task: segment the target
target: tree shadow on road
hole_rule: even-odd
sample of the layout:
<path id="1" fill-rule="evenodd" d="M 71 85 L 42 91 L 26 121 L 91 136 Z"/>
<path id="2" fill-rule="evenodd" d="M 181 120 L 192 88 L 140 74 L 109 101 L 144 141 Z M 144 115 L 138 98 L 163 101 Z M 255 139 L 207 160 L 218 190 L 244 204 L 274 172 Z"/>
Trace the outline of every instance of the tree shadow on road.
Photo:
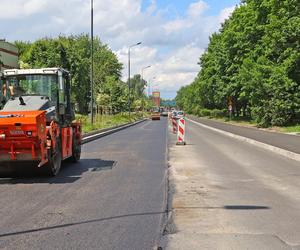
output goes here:
<path id="1" fill-rule="evenodd" d="M 166 213 L 166 211 L 161 211 L 163 212 L 153 212 L 137 213 L 127 214 L 116 216 L 88 220 L 75 222 L 51 226 L 32 229 L 18 231 L 0 234 L 0 238 L 12 236 L 27 234 L 37 232 L 45 231 L 63 228 L 93 223 L 97 223 L 107 221 L 125 218 L 144 216 L 162 215 Z"/>
<path id="2" fill-rule="evenodd" d="M 32 184 L 37 183 L 58 184 L 71 183 L 75 182 L 81 178 L 84 173 L 89 172 L 96 172 L 107 170 L 111 170 L 115 165 L 116 167 L 117 162 L 112 160 L 92 159 L 81 159 L 78 163 L 73 163 L 66 161 L 63 162 L 60 172 L 56 177 L 50 177 L 39 175 L 34 167 L 22 165 L 23 166 L 17 166 L 11 172 L 7 173 L 2 177 L 6 178 L 0 178 L 0 184 Z"/>
<path id="3" fill-rule="evenodd" d="M 270 209 L 270 207 L 266 206 L 250 205 L 228 205 L 223 207 L 225 208 L 223 209 L 230 210 L 255 210 Z"/>
<path id="4" fill-rule="evenodd" d="M 172 209 L 177 210 L 183 210 L 196 209 L 213 210 L 217 209 L 234 210 L 259 210 L 270 209 L 272 208 L 267 206 L 253 205 L 227 205 L 218 207 L 208 206 L 204 206 L 200 207 L 196 206 L 191 207 L 187 206 L 181 207 L 176 207 Z"/>

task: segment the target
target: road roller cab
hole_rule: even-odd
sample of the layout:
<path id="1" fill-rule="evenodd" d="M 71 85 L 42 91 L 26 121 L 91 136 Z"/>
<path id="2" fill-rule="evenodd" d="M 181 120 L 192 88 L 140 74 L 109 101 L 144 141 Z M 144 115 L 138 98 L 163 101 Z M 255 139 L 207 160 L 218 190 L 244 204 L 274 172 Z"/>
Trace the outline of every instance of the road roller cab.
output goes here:
<path id="1" fill-rule="evenodd" d="M 59 68 L 46 68 L 42 69 L 17 69 L 5 70 L 3 73 L 3 79 L 2 96 L 6 97 L 6 102 L 3 108 L 0 112 L 0 165 L 5 165 L 13 167 L 15 163 L 31 162 L 49 175 L 55 175 L 59 172 L 62 160 L 69 158 L 76 162 L 80 159 L 81 149 L 81 124 L 75 121 L 75 117 L 70 100 L 70 74 L 66 70 Z"/>

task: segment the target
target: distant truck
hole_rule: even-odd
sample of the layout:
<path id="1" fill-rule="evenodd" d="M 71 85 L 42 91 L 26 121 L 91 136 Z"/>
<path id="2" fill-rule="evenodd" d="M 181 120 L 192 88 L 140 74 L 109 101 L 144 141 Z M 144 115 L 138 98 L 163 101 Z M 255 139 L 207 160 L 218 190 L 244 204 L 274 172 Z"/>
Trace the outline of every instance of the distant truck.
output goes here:
<path id="1" fill-rule="evenodd" d="M 0 90 L 1 88 L 0 95 L 0 108 L 1 110 L 7 98 L 3 96 L 2 87 L 3 89 L 3 83 L 2 74 L 3 70 L 17 68 L 19 68 L 18 62 L 19 58 L 19 53 L 18 48 L 14 45 L 10 43 L 5 41 L 4 39 L 0 40 Z"/>
<path id="2" fill-rule="evenodd" d="M 153 107 L 151 113 L 151 119 L 154 120 L 160 120 L 160 109 L 156 107 Z"/>

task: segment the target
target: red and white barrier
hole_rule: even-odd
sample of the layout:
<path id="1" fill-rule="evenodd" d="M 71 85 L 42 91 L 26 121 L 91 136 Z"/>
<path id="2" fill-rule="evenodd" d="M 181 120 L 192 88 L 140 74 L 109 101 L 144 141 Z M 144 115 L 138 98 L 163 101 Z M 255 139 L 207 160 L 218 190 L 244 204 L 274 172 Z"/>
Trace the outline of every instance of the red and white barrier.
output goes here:
<path id="1" fill-rule="evenodd" d="M 178 121 L 178 126 L 177 139 L 177 143 L 175 144 L 180 145 L 186 145 L 185 138 L 185 120 L 184 118 L 180 118 Z"/>
<path id="2" fill-rule="evenodd" d="M 178 120 L 177 119 L 173 117 L 172 120 L 173 129 L 173 133 L 176 134 L 178 130 L 178 126 L 177 122 Z"/>

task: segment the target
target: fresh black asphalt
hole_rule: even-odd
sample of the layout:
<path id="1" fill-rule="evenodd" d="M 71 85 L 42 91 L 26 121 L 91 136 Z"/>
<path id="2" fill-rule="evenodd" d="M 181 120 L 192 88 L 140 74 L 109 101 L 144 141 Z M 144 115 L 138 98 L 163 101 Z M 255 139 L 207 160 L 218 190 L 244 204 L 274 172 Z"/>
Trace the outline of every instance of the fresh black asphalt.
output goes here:
<path id="1" fill-rule="evenodd" d="M 160 121 L 146 121 L 137 125 L 83 145 L 82 159 L 78 164 L 64 163 L 63 168 L 58 176 L 54 178 L 40 178 L 35 177 L 0 179 L 0 249 L 142 249 L 153 249 L 159 240 L 165 215 L 166 199 L 167 159 L 166 154 L 167 118 Z"/>

